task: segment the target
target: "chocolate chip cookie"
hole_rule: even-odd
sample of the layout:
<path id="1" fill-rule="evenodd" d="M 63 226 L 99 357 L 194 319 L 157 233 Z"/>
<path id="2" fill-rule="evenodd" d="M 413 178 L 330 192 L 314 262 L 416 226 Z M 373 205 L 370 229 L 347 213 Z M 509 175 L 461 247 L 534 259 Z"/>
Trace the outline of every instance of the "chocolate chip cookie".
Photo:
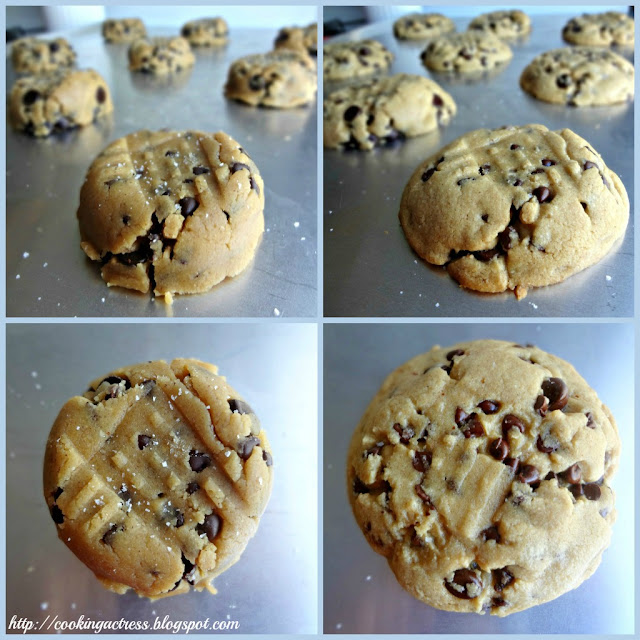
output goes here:
<path id="1" fill-rule="evenodd" d="M 386 47 L 376 40 L 367 40 L 325 44 L 323 51 L 323 73 L 325 81 L 342 81 L 375 74 L 386 71 L 393 61 L 394 56 Z"/>
<path id="2" fill-rule="evenodd" d="M 43 40 L 33 37 L 26 37 L 15 41 L 12 45 L 12 62 L 15 70 L 19 73 L 38 74 L 71 67 L 75 65 L 76 53 L 66 39 L 60 37 L 50 41 Z"/>
<path id="3" fill-rule="evenodd" d="M 170 302 L 172 293 L 195 293 L 207 291 L 225 278 L 237 275 L 250 263 L 263 232 L 264 184 L 257 167 L 239 143 L 224 133 L 153 131 L 138 131 L 112 143 L 99 155 L 90 167 L 81 190 L 78 217 L 83 250 L 90 259 L 101 263 L 103 280 L 109 285 L 168 296 Z"/>
<path id="4" fill-rule="evenodd" d="M 599 261 L 625 233 L 629 215 L 629 200 L 622 182 L 587 141 L 568 129 L 552 131 L 541 125 L 476 130 L 462 136 L 420 164 L 405 187 L 399 213 L 401 225 L 410 244 L 417 254 L 431 264 L 445 265 L 450 274 L 464 287 L 490 293 L 514 290 L 518 298 L 525 297 L 528 287 L 557 283 Z"/>
<path id="5" fill-rule="evenodd" d="M 506 63 L 512 58 L 512 52 L 509 46 L 501 40 L 491 34 L 478 32 L 467 32 L 446 36 L 442 36 L 432 41 L 422 53 L 421 58 L 423 64 L 426 68 L 436 71 L 463 73 L 485 71 Z"/>
<path id="6" fill-rule="evenodd" d="M 432 350 L 409 361 L 389 375 L 367 409 L 352 438 L 347 461 L 348 492 L 355 517 L 372 549 L 386 557 L 400 584 L 415 597 L 439 609 L 506 616 L 553 599 L 575 588 L 595 572 L 609 543 L 616 514 L 610 481 L 618 466 L 620 443 L 614 417 L 572 365 L 535 347 L 492 340 L 480 340 Z"/>
<path id="7" fill-rule="evenodd" d="M 614 104 L 633 100 L 634 92 L 634 67 L 630 62 L 610 50 L 594 47 L 567 47 L 546 52 L 536 57 L 525 69 L 520 78 L 520 87 L 531 95 L 543 101 L 574 106 L 596 106 Z"/>
<path id="8" fill-rule="evenodd" d="M 317 24 L 313 23 L 305 27 L 283 27 L 278 33 L 274 43 L 274 49 L 286 49 L 309 55 L 312 57 L 317 57 Z"/>
<path id="9" fill-rule="evenodd" d="M 191 46 L 202 47 L 215 47 L 225 45 L 228 41 L 228 23 L 221 17 L 215 17 L 213 18 L 206 18 L 188 22 L 181 28 L 181 35 L 188 40 Z"/>
<path id="10" fill-rule="evenodd" d="M 38 137 L 44 137 L 56 132 L 90 124 L 113 111 L 113 106 L 109 89 L 104 79 L 95 70 L 61 70 L 45 74 L 26 76 L 18 79 L 13 85 L 9 99 L 9 111 L 12 127 Z"/>
<path id="11" fill-rule="evenodd" d="M 138 39 L 131 44 L 128 54 L 129 58 L 129 68 L 134 71 L 159 75 L 173 73 L 178 73 L 194 65 L 195 59 L 189 43 L 185 38 L 179 36 L 171 38 Z"/>
<path id="12" fill-rule="evenodd" d="M 104 20 L 102 27 L 102 34 L 106 42 L 113 43 L 127 43 L 146 36 L 146 29 L 141 19 L 137 18 L 126 18 L 122 19 L 114 19 Z"/>
<path id="13" fill-rule="evenodd" d="M 435 13 L 426 14 L 422 13 L 412 13 L 396 20 L 393 25 L 393 30 L 395 37 L 401 40 L 424 40 L 455 31 L 455 23 L 449 18 L 441 14 Z"/>
<path id="14" fill-rule="evenodd" d="M 132 588 L 138 595 L 154 598 L 207 588 L 215 593 L 211 581 L 237 561 L 256 529 L 271 493 L 273 461 L 269 442 L 253 410 L 217 371 L 217 367 L 194 359 L 177 359 L 169 363 L 158 361 L 125 367 L 95 380 L 83 395 L 71 398 L 62 408 L 49 434 L 44 461 L 44 495 L 60 539 L 91 569 L 106 588 L 121 594 Z"/>
<path id="15" fill-rule="evenodd" d="M 307 55 L 284 49 L 281 49 L 264 54 L 250 55 L 234 61 L 230 67 L 224 91 L 226 97 L 252 105 L 276 108 L 292 108 L 306 105 L 314 101 L 317 88 L 317 75 L 315 62 Z"/>
<path id="16" fill-rule="evenodd" d="M 406 74 L 395 75 L 371 81 L 362 85 L 342 89 L 330 94 L 324 101 L 324 146 L 330 148 L 352 148 L 366 150 L 395 141 L 400 138 L 418 136 L 448 124 L 457 111 L 453 98 L 436 83 L 424 77 Z"/>
<path id="17" fill-rule="evenodd" d="M 562 36 L 565 41 L 571 44 L 594 46 L 611 46 L 634 47 L 634 19 L 626 14 L 611 11 L 597 14 L 587 14 L 571 19 L 562 30 Z"/>
<path id="18" fill-rule="evenodd" d="M 468 30 L 481 32 L 490 33 L 501 39 L 512 40 L 523 37 L 531 32 L 531 22 L 529 16 L 520 10 L 501 10 L 482 14 L 473 19 L 468 26 Z"/>

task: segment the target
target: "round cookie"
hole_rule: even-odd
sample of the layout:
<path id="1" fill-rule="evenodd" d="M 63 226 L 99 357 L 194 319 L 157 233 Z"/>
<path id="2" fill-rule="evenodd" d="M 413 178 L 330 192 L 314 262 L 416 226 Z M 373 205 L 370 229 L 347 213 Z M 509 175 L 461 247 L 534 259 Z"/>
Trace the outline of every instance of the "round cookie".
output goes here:
<path id="1" fill-rule="evenodd" d="M 21 77 L 13 84 L 9 99 L 9 113 L 12 126 L 18 130 L 26 132 L 37 137 L 44 137 L 56 132 L 90 124 L 113 111 L 113 105 L 109 89 L 104 79 L 95 70 L 60 70 L 50 73 Z"/>
<path id="2" fill-rule="evenodd" d="M 634 95 L 634 67 L 630 62 L 610 50 L 594 47 L 567 47 L 546 52 L 536 57 L 524 70 L 520 78 L 520 85 L 526 92 L 543 101 L 579 107 L 615 104 L 632 100 Z"/>
<path id="3" fill-rule="evenodd" d="M 420 13 L 412 13 L 396 20 L 393 25 L 394 36 L 401 40 L 423 40 L 435 37 L 455 31 L 455 23 L 449 18 L 441 14 L 433 13 L 428 14 Z"/>
<path id="4" fill-rule="evenodd" d="M 238 142 L 224 133 L 138 131 L 112 143 L 98 156 L 89 169 L 80 193 L 80 205 L 77 213 L 83 249 L 89 258 L 102 264 L 102 276 L 108 286 L 118 286 L 167 296 L 170 302 L 172 293 L 197 293 L 206 291 L 225 278 L 237 275 L 250 263 L 263 232 L 264 184 L 257 167 Z"/>
<path id="5" fill-rule="evenodd" d="M 222 46 L 228 42 L 228 34 L 229 30 L 226 21 L 219 16 L 214 18 L 206 18 L 188 22 L 181 28 L 181 35 L 188 40 L 191 46 L 213 47 Z"/>
<path id="6" fill-rule="evenodd" d="M 400 584 L 415 597 L 438 609 L 505 616 L 554 599 L 577 586 L 594 573 L 609 542 L 616 514 L 610 481 L 618 466 L 620 443 L 614 417 L 572 365 L 535 347 L 492 340 L 480 340 L 432 350 L 409 361 L 389 375 L 367 409 L 352 437 L 347 460 L 348 493 L 355 517 L 372 549 L 386 557 Z"/>
<path id="7" fill-rule="evenodd" d="M 503 10 L 482 14 L 473 19 L 468 26 L 468 30 L 490 33 L 499 38 L 510 40 L 519 38 L 528 34 L 531 32 L 531 22 L 529 16 L 520 10 Z"/>
<path id="8" fill-rule="evenodd" d="M 470 73 L 489 70 L 509 61 L 513 55 L 509 46 L 501 40 L 492 35 L 478 32 L 467 32 L 437 38 L 431 42 L 421 55 L 422 64 L 429 70 L 451 72 Z"/>
<path id="9" fill-rule="evenodd" d="M 128 53 L 130 70 L 135 71 L 160 75 L 171 73 L 177 73 L 194 65 L 195 59 L 189 43 L 185 38 L 179 36 L 172 38 L 139 39 L 133 42 L 130 47 Z"/>
<path id="10" fill-rule="evenodd" d="M 94 381 L 83 395 L 71 398 L 62 408 L 49 434 L 44 461 L 44 495 L 61 540 L 92 570 L 105 587 L 120 594 L 133 589 L 138 595 L 154 598 L 207 588 L 215 593 L 210 581 L 236 562 L 255 532 L 270 495 L 272 483 L 272 457 L 267 437 L 252 409 L 210 364 L 191 359 L 176 359 L 170 363 L 155 361 L 119 369 Z"/>
<path id="11" fill-rule="evenodd" d="M 325 81 L 342 81 L 375 74 L 388 70 L 395 56 L 379 42 L 375 40 L 366 40 L 325 44 L 323 50 L 323 73 Z"/>
<path id="12" fill-rule="evenodd" d="M 111 19 L 103 21 L 102 30 L 102 34 L 106 42 L 111 43 L 124 43 L 131 42 L 137 39 L 146 37 L 146 29 L 141 19 L 137 18 L 126 18 L 122 19 Z"/>
<path id="13" fill-rule="evenodd" d="M 38 74 L 75 66 L 76 53 L 66 39 L 60 37 L 50 41 L 43 40 L 33 37 L 26 37 L 15 41 L 12 45 L 12 62 L 15 70 L 19 73 Z"/>
<path id="14" fill-rule="evenodd" d="M 553 132 L 540 124 L 490 130 L 482 129 L 465 134 L 420 164 L 404 189 L 399 214 L 401 225 L 410 244 L 417 254 L 431 264 L 446 265 L 448 271 L 463 287 L 490 293 L 513 290 L 519 299 L 526 295 L 528 287 L 554 284 L 598 262 L 624 234 L 629 216 L 629 200 L 623 184 L 589 143 L 568 129 Z"/>
<path id="15" fill-rule="evenodd" d="M 586 14 L 569 20 L 562 31 L 562 36 L 565 41 L 571 44 L 591 46 L 611 46 L 634 47 L 634 19 L 626 14 L 615 12 L 606 12 L 597 14 Z"/>
<path id="16" fill-rule="evenodd" d="M 313 23 L 305 27 L 284 27 L 279 31 L 274 43 L 274 49 L 286 49 L 295 51 L 299 53 L 306 54 L 312 57 L 317 57 L 317 24 Z"/>
<path id="17" fill-rule="evenodd" d="M 284 49 L 282 49 L 263 54 L 255 54 L 238 59 L 231 64 L 224 90 L 225 97 L 252 105 L 277 108 L 292 108 L 306 105 L 314 100 L 317 89 L 317 75 L 315 62 L 309 56 Z"/>
<path id="18" fill-rule="evenodd" d="M 456 105 L 451 96 L 433 81 L 421 76 L 405 74 L 396 75 L 374 80 L 362 85 L 342 89 L 330 94 L 324 101 L 324 146 L 328 148 L 353 148 L 367 150 L 407 137 L 422 135 L 447 124 L 456 112 Z"/>

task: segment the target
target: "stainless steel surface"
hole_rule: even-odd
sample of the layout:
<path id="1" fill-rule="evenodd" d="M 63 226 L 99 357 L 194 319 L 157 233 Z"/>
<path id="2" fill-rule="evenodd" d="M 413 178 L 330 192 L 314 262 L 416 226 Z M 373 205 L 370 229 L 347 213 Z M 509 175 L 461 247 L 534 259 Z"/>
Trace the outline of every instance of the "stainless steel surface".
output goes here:
<path id="1" fill-rule="evenodd" d="M 317 160 L 316 105 L 292 110 L 258 109 L 224 99 L 222 91 L 230 61 L 246 54 L 271 50 L 276 30 L 233 29 L 229 46 L 218 51 L 197 50 L 194 69 L 173 80 L 132 73 L 127 68 L 127 45 L 105 45 L 97 27 L 64 34 L 76 49 L 81 66 L 97 69 L 105 78 L 113 94 L 115 110 L 110 121 L 39 141 L 7 128 L 7 316 L 180 316 L 229 317 L 270 316 L 307 317 L 317 315 Z M 140 128 L 161 128 L 224 131 L 239 141 L 254 159 L 265 181 L 265 232 L 254 261 L 240 276 L 223 282 L 206 294 L 177 296 L 171 308 L 145 294 L 104 286 L 97 264 L 90 262 L 83 254 L 75 215 L 86 171 L 96 155 L 113 140 Z M 7 62 L 7 87 L 9 91 L 16 76 Z M 286 8 L 281 8 L 283 25 L 287 23 Z M 175 32 L 175 28 L 151 34 L 164 35 Z"/>
<path id="2" fill-rule="evenodd" d="M 270 634 L 315 633 L 318 627 L 317 514 L 317 327 L 310 324 L 133 324 L 12 324 L 7 327 L 7 551 L 7 576 L 11 576 L 6 601 L 7 622 L 15 615 L 40 622 L 58 615 L 61 621 L 77 620 L 81 615 L 97 620 L 151 621 L 169 616 L 172 621 L 239 621 L 238 632 Z M 130 593 L 119 596 L 104 589 L 89 570 L 58 539 L 42 494 L 42 464 L 46 437 L 59 410 L 67 399 L 84 391 L 90 380 L 124 364 L 180 356 L 193 356 L 216 364 L 234 387 L 251 403 L 268 433 L 274 456 L 274 489 L 257 533 L 238 562 L 214 581 L 218 595 L 194 592 L 152 602 Z"/>
<path id="3" fill-rule="evenodd" d="M 486 634 L 513 633 L 632 634 L 634 630 L 634 465 L 634 372 L 633 325 L 629 324 L 493 324 L 404 324 L 324 324 L 324 496 L 324 633 L 471 633 Z M 623 445 L 619 471 L 613 481 L 618 519 L 614 526 L 612 542 L 595 574 L 578 588 L 549 603 L 501 619 L 487 615 L 459 614 L 436 610 L 415 599 L 401 588 L 384 558 L 371 549 L 355 522 L 347 499 L 345 481 L 346 452 L 352 434 L 366 407 L 388 374 L 405 361 L 437 344 L 444 346 L 460 341 L 488 337 L 534 344 L 569 361 L 596 391 L 615 416 Z"/>
<path id="4" fill-rule="evenodd" d="M 427 266 L 410 248 L 398 223 L 399 204 L 403 188 L 419 162 L 469 130 L 513 124 L 541 123 L 551 129 L 570 128 L 590 142 L 625 184 L 633 207 L 633 104 L 603 108 L 573 108 L 543 103 L 525 94 L 519 87 L 519 76 L 526 65 L 539 53 L 563 45 L 559 31 L 571 15 L 562 16 L 532 17 L 533 31 L 528 41 L 512 46 L 514 57 L 504 71 L 480 81 L 450 80 L 436 73 L 428 74 L 455 98 L 459 111 L 451 124 L 438 132 L 407 141 L 396 147 L 367 152 L 324 151 L 324 316 L 482 317 L 497 316 L 631 317 L 633 313 L 633 216 L 623 241 L 602 262 L 557 285 L 530 290 L 528 297 L 518 303 L 512 292 L 492 295 L 461 289 L 442 267 Z M 349 39 L 375 37 L 397 55 L 390 72 L 426 73 L 418 57 L 426 44 L 399 42 L 393 37 L 389 21 L 350 32 Z M 458 30 L 466 30 L 467 20 L 455 19 Z"/>

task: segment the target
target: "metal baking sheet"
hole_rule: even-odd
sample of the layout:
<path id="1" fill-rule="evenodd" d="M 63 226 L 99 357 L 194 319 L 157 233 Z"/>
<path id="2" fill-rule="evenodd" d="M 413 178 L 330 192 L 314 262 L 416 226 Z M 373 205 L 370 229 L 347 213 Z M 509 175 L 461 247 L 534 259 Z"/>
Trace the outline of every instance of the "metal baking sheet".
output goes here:
<path id="1" fill-rule="evenodd" d="M 103 75 L 113 94 L 115 110 L 111 119 L 62 135 L 37 140 L 7 128 L 7 315 L 56 317 L 155 316 L 244 317 L 267 316 L 308 317 L 317 315 L 317 111 L 315 102 L 307 107 L 287 110 L 255 108 L 225 99 L 222 92 L 230 62 L 244 55 L 271 50 L 277 30 L 232 28 L 227 48 L 195 51 L 196 62 L 192 70 L 173 80 L 129 72 L 126 45 L 105 45 L 98 26 L 61 34 L 68 38 L 78 53 L 79 66 L 93 68 Z M 265 182 L 265 232 L 252 264 L 241 275 L 224 281 L 205 294 L 177 296 L 172 307 L 150 296 L 119 288 L 107 288 L 101 279 L 98 265 L 89 261 L 81 250 L 76 215 L 80 189 L 90 163 L 108 143 L 140 128 L 183 130 L 225 131 L 241 143 L 258 165 Z M 176 34 L 176 27 L 151 30 L 151 36 Z M 7 91 L 16 77 L 7 59 Z M 288 24 L 286 9 L 282 9 L 282 24 Z"/>
<path id="2" fill-rule="evenodd" d="M 317 507 L 317 328 L 309 324 L 148 324 L 73 324 L 8 324 L 7 347 L 6 512 L 7 572 L 11 586 L 7 591 L 6 614 L 7 625 L 14 615 L 37 622 L 68 621 L 87 620 L 154 622 L 168 617 L 173 622 L 238 621 L 237 633 L 289 634 L 318 632 Z M 274 455 L 274 490 L 256 534 L 237 563 L 214 581 L 218 595 L 194 592 L 151 602 L 132 593 L 118 595 L 104 589 L 92 574 L 58 538 L 42 494 L 42 465 L 46 440 L 53 421 L 67 399 L 84 391 L 91 380 L 123 365 L 154 359 L 192 356 L 218 365 L 222 375 L 251 403 L 268 434 Z M 292 406 L 305 408 L 303 412 L 292 411 Z M 40 632 L 56 633 L 45 626 Z M 155 633 L 171 633 L 167 628 Z"/>
<path id="3" fill-rule="evenodd" d="M 494 128 L 502 125 L 540 123 L 553 130 L 568 127 L 589 141 L 622 180 L 629 195 L 633 214 L 633 103 L 605 108 L 572 108 L 544 103 L 525 94 L 519 87 L 520 73 L 538 53 L 565 45 L 559 35 L 565 22 L 583 9 L 562 15 L 532 17 L 533 32 L 528 39 L 512 46 L 514 57 L 505 69 L 483 80 L 448 79 L 441 74 L 427 72 L 418 58 L 426 44 L 398 42 L 392 35 L 391 21 L 376 23 L 352 32 L 340 39 L 377 38 L 397 56 L 389 73 L 404 72 L 430 76 L 454 97 L 459 111 L 449 126 L 426 136 L 410 139 L 395 147 L 368 152 L 324 150 L 324 316 L 455 317 L 530 317 L 631 317 L 633 313 L 633 215 L 624 238 L 601 262 L 557 285 L 532 289 L 524 300 L 517 301 L 513 293 L 484 294 L 460 288 L 443 267 L 429 266 L 412 251 L 398 222 L 399 199 L 410 176 L 420 162 L 467 131 L 483 127 Z M 458 31 L 465 30 L 469 19 L 454 18 Z M 429 11 L 447 13 L 447 8 L 429 7 Z M 625 55 L 633 62 L 632 52 Z"/>
<path id="4" fill-rule="evenodd" d="M 323 462 L 324 556 L 324 633 L 500 634 L 505 633 L 536 634 L 633 634 L 635 605 L 633 572 L 635 543 L 634 538 L 634 330 L 632 324 L 493 324 L 324 324 L 324 458 Z M 407 360 L 437 344 L 444 346 L 479 338 L 494 338 L 536 345 L 570 362 L 592 387 L 615 416 L 623 446 L 618 474 L 613 479 L 618 514 L 610 545 L 594 575 L 576 589 L 548 603 L 503 618 L 439 611 L 413 598 L 399 585 L 385 559 L 370 548 L 351 513 L 345 481 L 347 448 L 353 432 L 367 406 L 388 374 Z"/>

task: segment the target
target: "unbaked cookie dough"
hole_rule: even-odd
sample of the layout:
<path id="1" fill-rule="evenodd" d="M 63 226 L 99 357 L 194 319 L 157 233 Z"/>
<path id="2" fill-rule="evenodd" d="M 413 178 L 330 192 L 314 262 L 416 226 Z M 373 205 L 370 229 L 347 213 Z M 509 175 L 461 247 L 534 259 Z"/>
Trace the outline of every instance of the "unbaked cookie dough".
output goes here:
<path id="1" fill-rule="evenodd" d="M 440 37 L 432 41 L 422 53 L 421 58 L 423 65 L 430 70 L 461 73 L 472 73 L 491 69 L 510 61 L 513 55 L 509 46 L 498 38 L 490 34 L 469 31 Z"/>
<path id="2" fill-rule="evenodd" d="M 184 37 L 179 36 L 172 38 L 139 39 L 133 42 L 129 49 L 129 68 L 133 71 L 163 75 L 161 74 L 178 73 L 192 66 L 196 62 L 189 43 Z"/>
<path id="3" fill-rule="evenodd" d="M 594 46 L 607 46 L 634 47 L 634 19 L 626 14 L 615 12 L 606 12 L 597 14 L 587 14 L 571 19 L 562 30 L 562 36 L 565 41 L 571 44 Z"/>
<path id="4" fill-rule="evenodd" d="M 105 40 L 110 43 L 127 43 L 146 36 L 146 29 L 141 19 L 137 18 L 126 18 L 122 19 L 111 19 L 103 21 L 102 30 L 102 34 Z"/>
<path id="5" fill-rule="evenodd" d="M 492 340 L 478 340 L 431 350 L 410 360 L 388 376 L 363 416 L 351 440 L 347 463 L 348 493 L 356 519 L 372 549 L 386 557 L 400 584 L 413 596 L 438 609 L 505 616 L 548 601 L 574 589 L 595 572 L 609 543 L 616 514 L 610 481 L 617 468 L 621 446 L 613 414 L 570 364 L 535 347 Z"/>
<path id="6" fill-rule="evenodd" d="M 325 81 L 343 81 L 376 74 L 387 71 L 393 61 L 394 56 L 386 47 L 376 40 L 366 40 L 325 44 L 323 50 L 323 72 Z"/>
<path id="7" fill-rule="evenodd" d="M 424 40 L 455 31 L 455 23 L 449 18 L 441 14 L 433 13 L 428 14 L 420 13 L 413 13 L 397 19 L 394 23 L 393 30 L 395 37 L 401 40 Z"/>
<path id="8" fill-rule="evenodd" d="M 469 31 L 474 31 L 490 33 L 501 39 L 512 40 L 525 36 L 531 32 L 531 22 L 529 16 L 520 10 L 502 10 L 479 15 L 471 21 L 468 27 Z"/>
<path id="9" fill-rule="evenodd" d="M 317 57 L 317 24 L 313 23 L 305 27 L 285 27 L 280 30 L 275 40 L 274 45 L 275 49 L 286 49 L 295 51 L 299 53 L 305 53 L 312 57 Z"/>
<path id="10" fill-rule="evenodd" d="M 62 408 L 49 434 L 44 461 L 44 495 L 59 537 L 108 589 L 122 594 L 130 589 L 152 599 L 206 588 L 215 593 L 211 581 L 236 562 L 255 533 L 271 492 L 273 473 L 271 447 L 254 411 L 217 371 L 217 367 L 194 359 L 177 359 L 169 363 L 157 361 L 122 368 L 92 382 L 85 394 L 71 398 Z"/>
<path id="11" fill-rule="evenodd" d="M 50 41 L 43 40 L 33 37 L 27 37 L 15 41 L 12 45 L 12 61 L 14 68 L 18 73 L 39 74 L 75 66 L 76 53 L 66 39 L 60 37 Z"/>
<path id="12" fill-rule="evenodd" d="M 226 21 L 220 17 L 205 18 L 188 22 L 181 28 L 181 35 L 188 40 L 191 46 L 200 47 L 215 47 L 225 45 L 228 41 L 228 34 L 229 30 Z"/>

